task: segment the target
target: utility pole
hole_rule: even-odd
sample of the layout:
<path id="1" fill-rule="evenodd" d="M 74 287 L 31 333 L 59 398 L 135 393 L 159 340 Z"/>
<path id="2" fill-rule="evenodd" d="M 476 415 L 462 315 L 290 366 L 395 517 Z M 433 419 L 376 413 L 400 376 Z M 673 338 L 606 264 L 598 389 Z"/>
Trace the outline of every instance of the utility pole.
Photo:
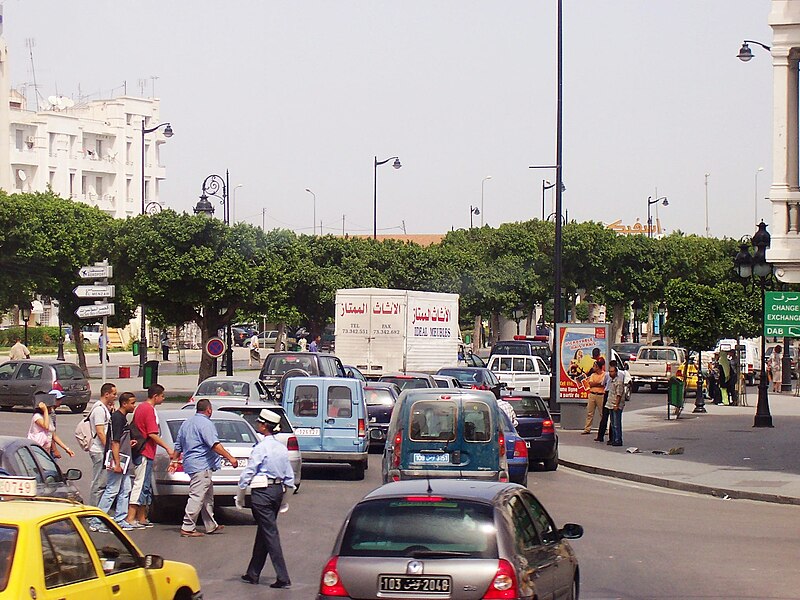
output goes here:
<path id="1" fill-rule="evenodd" d="M 266 208 L 262 208 L 262 231 L 265 232 L 265 224 Z"/>

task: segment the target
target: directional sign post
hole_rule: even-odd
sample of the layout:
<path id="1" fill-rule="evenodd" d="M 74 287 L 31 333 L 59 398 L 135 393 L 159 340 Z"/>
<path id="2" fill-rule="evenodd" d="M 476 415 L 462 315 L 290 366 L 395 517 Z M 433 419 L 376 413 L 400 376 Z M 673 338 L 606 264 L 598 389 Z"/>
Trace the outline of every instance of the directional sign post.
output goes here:
<path id="1" fill-rule="evenodd" d="M 794 292 L 765 292 L 764 319 L 764 335 L 768 336 L 789 337 L 800 337 L 800 293 Z"/>
<path id="2" fill-rule="evenodd" d="M 115 305 L 112 303 L 104 303 L 98 304 L 80 306 L 75 312 L 78 317 L 84 319 L 93 319 L 101 317 L 114 316 L 115 314 Z"/>
<path id="3" fill-rule="evenodd" d="M 94 285 L 81 285 L 76 287 L 73 291 L 78 298 L 111 298 L 115 297 L 115 285 L 102 285 L 96 284 Z"/>
<path id="4" fill-rule="evenodd" d="M 98 265 L 82 267 L 79 271 L 79 276 L 84 279 L 96 279 L 113 278 L 113 266 L 100 264 Z"/>
<path id="5" fill-rule="evenodd" d="M 106 381 L 106 369 L 108 358 L 108 339 L 107 316 L 115 316 L 115 305 L 106 301 L 115 296 L 115 286 L 108 284 L 108 279 L 113 276 L 113 267 L 105 261 L 89 266 L 80 267 L 78 274 L 83 279 L 96 279 L 94 285 L 79 285 L 73 291 L 78 298 L 91 298 L 96 300 L 94 304 L 80 306 L 75 312 L 78 317 L 84 319 L 95 319 L 99 317 L 104 319 L 99 341 L 102 345 L 100 355 L 102 370 L 102 380 Z"/>

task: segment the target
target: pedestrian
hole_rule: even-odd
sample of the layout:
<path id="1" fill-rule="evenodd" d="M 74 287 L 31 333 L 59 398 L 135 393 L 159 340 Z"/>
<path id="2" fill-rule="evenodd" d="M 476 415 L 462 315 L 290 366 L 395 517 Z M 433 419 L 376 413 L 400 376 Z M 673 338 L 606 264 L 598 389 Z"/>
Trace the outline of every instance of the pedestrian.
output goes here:
<path id="1" fill-rule="evenodd" d="M 15 344 L 11 348 L 9 354 L 10 360 L 21 360 L 30 358 L 30 352 L 26 345 L 22 343 L 20 336 L 15 336 Z"/>
<path id="2" fill-rule="evenodd" d="M 260 367 L 260 355 L 259 351 L 260 347 L 259 339 L 257 333 L 254 333 L 250 339 L 250 346 L 248 358 L 248 367 L 252 367 L 252 362 L 255 360 L 256 366 Z"/>
<path id="3" fill-rule="evenodd" d="M 190 476 L 189 493 L 184 518 L 180 533 L 181 537 L 203 537 L 203 533 L 196 531 L 198 517 L 202 515 L 206 535 L 223 533 L 224 526 L 217 523 L 214 517 L 214 492 L 212 478 L 212 473 L 220 468 L 221 456 L 235 466 L 238 460 L 230 454 L 219 441 L 217 431 L 210 418 L 213 411 L 211 403 L 208 399 L 199 399 L 196 405 L 196 414 L 182 423 L 175 440 L 175 448 L 172 458 L 176 461 L 183 454 L 182 464 L 184 472 Z"/>
<path id="4" fill-rule="evenodd" d="M 610 410 L 607 406 L 608 399 L 611 382 L 610 375 L 606 372 L 603 383 L 604 387 L 604 398 L 601 419 L 597 434 L 595 441 L 600 442 L 604 441 L 606 432 L 608 431 L 610 441 L 611 437 L 611 432 L 609 426 Z M 611 367 L 617 368 L 617 364 L 616 360 L 611 360 L 609 363 L 609 371 Z M 624 370 L 623 372 L 627 374 Z"/>
<path id="5" fill-rule="evenodd" d="M 171 457 L 173 451 L 163 440 L 160 436 L 160 424 L 155 408 L 164 402 L 164 387 L 159 384 L 154 384 L 148 388 L 146 401 L 137 405 L 133 415 L 132 423 L 145 440 L 138 457 L 134 463 L 134 479 L 131 490 L 127 522 L 136 523 L 152 528 L 152 524 L 147 517 L 147 511 L 152 501 L 152 467 L 157 447 L 161 446 Z M 139 437 L 132 430 L 131 437 Z"/>
<path id="6" fill-rule="evenodd" d="M 770 366 L 772 377 L 772 392 L 777 393 L 781 392 L 782 376 L 782 350 L 780 345 L 776 345 L 772 354 L 770 357 Z"/>
<path id="7" fill-rule="evenodd" d="M 257 429 L 264 437 L 252 450 L 248 464 L 239 480 L 239 488 L 245 489 L 249 486 L 251 490 L 251 508 L 257 527 L 252 554 L 246 573 L 241 576 L 242 581 L 257 585 L 268 555 L 276 574 L 276 581 L 269 586 L 273 588 L 289 588 L 291 583 L 283 555 L 277 524 L 277 519 L 287 488 L 294 488 L 294 474 L 289 461 L 287 448 L 273 436 L 280 430 L 280 415 L 269 409 L 262 409 L 257 419 Z"/>
<path id="8" fill-rule="evenodd" d="M 89 421 L 92 432 L 92 441 L 89 448 L 89 453 L 92 463 L 92 479 L 90 491 L 89 504 L 97 507 L 107 484 L 107 472 L 104 464 L 107 433 L 117 394 L 116 385 L 107 382 L 100 387 L 100 398 L 94 405 L 89 414 Z"/>
<path id="9" fill-rule="evenodd" d="M 101 331 L 100 335 L 98 339 L 98 346 L 99 358 L 100 364 L 102 364 L 105 356 L 105 361 L 109 362 L 110 360 L 107 349 L 108 349 L 108 337 L 105 331 Z"/>
<path id="10" fill-rule="evenodd" d="M 719 375 L 718 384 L 720 400 L 723 405 L 730 405 L 729 387 L 732 375 L 732 369 L 727 351 L 723 350 L 720 353 L 718 365 L 719 369 Z"/>
<path id="11" fill-rule="evenodd" d="M 303 352 L 307 351 L 307 345 L 308 343 L 306 338 L 305 337 L 301 337 L 298 341 L 299 351 Z"/>
<path id="12" fill-rule="evenodd" d="M 613 446 L 623 446 L 622 433 L 622 413 L 624 409 L 627 394 L 623 380 L 618 374 L 618 370 L 616 366 L 610 366 L 609 371 L 609 377 L 611 382 L 607 404 L 610 411 L 611 431 L 611 439 L 606 443 Z"/>
<path id="13" fill-rule="evenodd" d="M 62 392 L 56 390 L 57 394 L 49 394 L 39 393 L 38 396 L 43 397 L 37 403 L 33 413 L 27 436 L 29 440 L 33 441 L 43 448 L 48 454 L 52 455 L 54 445 L 57 445 L 64 449 L 71 458 L 75 454 L 63 442 L 58 436 L 55 430 L 55 425 L 52 418 L 52 414 L 54 410 L 54 403 L 59 393 L 63 396 Z"/>
<path id="14" fill-rule="evenodd" d="M 50 448 L 50 454 L 53 459 L 58 459 L 62 458 L 60 451 L 58 450 L 59 446 L 66 451 L 70 457 L 74 457 L 74 452 L 69 449 L 60 438 L 57 433 L 57 409 L 61 406 L 64 395 L 62 391 L 54 389 L 46 395 L 51 399 L 48 401 L 53 441 Z"/>
<path id="15" fill-rule="evenodd" d="M 169 361 L 170 343 L 169 338 L 169 334 L 167 330 L 162 330 L 160 337 L 160 344 L 162 352 L 162 357 L 164 361 Z"/>
<path id="16" fill-rule="evenodd" d="M 129 520 L 129 501 L 131 489 L 132 443 L 129 424 L 126 416 L 134 411 L 136 403 L 135 395 L 130 392 L 125 392 L 119 396 L 119 407 L 111 416 L 109 444 L 104 463 L 108 474 L 106 487 L 98 505 L 99 510 L 107 513 L 113 506 L 114 510 L 114 520 L 124 530 L 142 529 L 146 526 Z M 105 527 L 101 526 L 96 529 L 102 531 Z"/>
<path id="17" fill-rule="evenodd" d="M 602 419 L 603 402 L 605 389 L 604 384 L 605 375 L 604 364 L 600 360 L 596 360 L 591 370 L 588 380 L 589 389 L 588 391 L 586 420 L 584 429 L 581 435 L 586 435 L 590 434 L 596 409 L 600 414 Z"/>
<path id="18" fill-rule="evenodd" d="M 321 340 L 321 336 L 320 335 L 316 335 L 313 340 L 308 347 L 308 351 L 311 352 L 319 352 L 319 345 Z"/>

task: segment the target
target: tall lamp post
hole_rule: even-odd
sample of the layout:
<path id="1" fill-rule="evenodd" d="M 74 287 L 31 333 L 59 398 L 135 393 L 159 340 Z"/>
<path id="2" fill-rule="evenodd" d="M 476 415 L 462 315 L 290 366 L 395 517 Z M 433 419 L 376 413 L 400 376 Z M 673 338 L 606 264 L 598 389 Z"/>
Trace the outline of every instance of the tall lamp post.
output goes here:
<path id="1" fill-rule="evenodd" d="M 30 319 L 32 310 L 32 306 L 29 301 L 25 301 L 25 302 L 21 304 L 20 309 L 21 317 L 23 321 L 24 329 L 24 340 L 23 342 L 26 347 L 28 346 L 28 323 Z"/>
<path id="2" fill-rule="evenodd" d="M 64 346 L 64 337 L 62 329 L 62 318 L 60 310 L 60 302 L 54 300 L 53 305 L 57 307 L 58 324 L 59 330 L 59 334 L 57 356 L 57 360 L 61 361 L 65 361 Z"/>
<path id="3" fill-rule="evenodd" d="M 394 161 L 392 165 L 394 169 L 400 169 L 402 165 L 397 156 L 391 157 L 382 161 L 378 161 L 376 155 L 374 158 L 374 186 L 373 209 L 373 239 L 377 240 L 377 167 L 387 163 L 392 160 Z"/>
<path id="4" fill-rule="evenodd" d="M 485 226 L 484 225 L 484 185 L 487 180 L 491 180 L 493 176 L 489 175 L 484 177 L 481 184 L 481 203 L 480 207 L 481 221 L 481 227 Z"/>
<path id="5" fill-rule="evenodd" d="M 141 215 L 147 214 L 149 205 L 146 204 L 145 169 L 146 164 L 145 145 L 145 135 L 152 133 L 163 127 L 164 128 L 163 135 L 167 138 L 172 137 L 174 133 L 169 122 L 163 123 L 150 128 L 145 128 L 145 119 L 142 117 L 141 126 Z M 143 302 L 140 306 L 140 318 L 141 322 L 140 329 L 139 362 L 139 377 L 144 377 L 144 366 L 147 361 L 147 337 L 145 307 Z M 157 211 L 156 205 L 154 205 L 152 210 Z"/>
<path id="6" fill-rule="evenodd" d="M 662 347 L 664 344 L 664 335 L 663 331 L 665 314 L 666 314 L 666 307 L 663 301 L 658 305 L 659 325 L 659 330 L 660 340 Z"/>
<path id="7" fill-rule="evenodd" d="M 482 211 L 477 207 L 470 206 L 470 229 L 474 228 L 473 227 L 473 215 L 478 215 L 482 213 Z"/>
<path id="8" fill-rule="evenodd" d="M 642 305 L 641 301 L 637 300 L 634 300 L 632 307 L 633 308 L 634 324 L 632 339 L 633 343 L 639 343 L 640 339 L 640 325 Z"/>
<path id="9" fill-rule="evenodd" d="M 647 200 L 647 214 L 648 236 L 650 238 L 654 237 L 652 235 L 653 230 L 652 227 L 651 206 L 661 201 L 663 206 L 668 206 L 669 204 L 667 197 L 661 197 L 654 199 L 650 196 Z"/>
<path id="10" fill-rule="evenodd" d="M 555 185 L 555 183 L 551 183 L 546 180 L 542 180 L 542 221 L 546 220 L 545 198 L 545 194 L 546 190 L 552 189 Z"/>
<path id="11" fill-rule="evenodd" d="M 757 280 L 760 292 L 761 306 L 761 375 L 759 381 L 757 407 L 753 427 L 773 427 L 768 398 L 768 384 L 766 374 L 766 338 L 764 328 L 765 291 L 767 283 L 771 278 L 773 269 L 772 265 L 766 261 L 766 251 L 769 247 L 771 239 L 765 223 L 761 221 L 756 232 L 750 241 L 755 250 L 755 254 L 751 256 L 749 249 L 750 244 L 743 241 L 740 245 L 740 250 L 734 260 L 734 268 L 743 281 L 742 282 L 747 290 L 748 284 L 754 285 Z"/>
<path id="12" fill-rule="evenodd" d="M 710 237 L 709 218 L 708 190 L 708 179 L 710 176 L 710 174 L 705 172 L 704 177 L 705 199 L 705 233 L 706 237 Z"/>
<path id="13" fill-rule="evenodd" d="M 312 235 L 316 235 L 316 197 L 314 192 L 310 188 L 305 188 L 305 191 L 312 195 L 313 201 L 313 231 Z M 322 231 L 320 231 L 320 235 L 322 235 Z"/>
<path id="14" fill-rule="evenodd" d="M 229 171 L 226 170 L 224 179 L 222 176 L 214 174 L 207 176 L 203 182 L 201 189 L 201 195 L 197 204 L 194 209 L 194 213 L 211 217 L 215 211 L 211 202 L 209 201 L 208 196 L 212 196 L 219 199 L 223 207 L 223 221 L 226 225 L 230 225 Z M 233 350 L 232 327 L 229 321 L 226 330 L 226 345 L 227 349 L 225 355 L 226 376 L 233 376 Z"/>
<path id="15" fill-rule="evenodd" d="M 759 221 L 758 218 L 758 179 L 759 173 L 763 171 L 765 167 L 759 167 L 755 172 L 754 197 L 754 211 L 755 221 L 757 225 Z"/>
<path id="16" fill-rule="evenodd" d="M 236 193 L 238 189 L 244 187 L 244 184 L 241 183 L 234 186 L 232 193 L 231 208 L 231 215 L 230 222 L 235 224 L 235 210 L 237 205 L 236 200 Z"/>

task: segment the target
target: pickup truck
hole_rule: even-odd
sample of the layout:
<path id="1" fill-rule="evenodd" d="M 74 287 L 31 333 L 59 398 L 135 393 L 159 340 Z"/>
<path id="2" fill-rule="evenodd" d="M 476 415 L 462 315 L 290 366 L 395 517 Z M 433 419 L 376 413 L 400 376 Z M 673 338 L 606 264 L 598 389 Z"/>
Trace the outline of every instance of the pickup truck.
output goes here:
<path id="1" fill-rule="evenodd" d="M 671 377 L 677 376 L 679 371 L 682 371 L 685 360 L 685 350 L 681 348 L 668 346 L 642 346 L 639 350 L 635 361 L 630 363 L 628 371 L 631 377 L 631 391 L 636 392 L 641 385 L 649 384 L 652 391 L 657 391 L 659 387 L 667 387 Z"/>
<path id="2" fill-rule="evenodd" d="M 541 356 L 535 355 L 505 355 L 495 354 L 489 358 L 488 367 L 497 377 L 501 382 L 505 382 L 508 390 L 530 392 L 544 399 L 548 399 L 550 395 L 550 386 L 551 372 L 548 366 Z"/>

